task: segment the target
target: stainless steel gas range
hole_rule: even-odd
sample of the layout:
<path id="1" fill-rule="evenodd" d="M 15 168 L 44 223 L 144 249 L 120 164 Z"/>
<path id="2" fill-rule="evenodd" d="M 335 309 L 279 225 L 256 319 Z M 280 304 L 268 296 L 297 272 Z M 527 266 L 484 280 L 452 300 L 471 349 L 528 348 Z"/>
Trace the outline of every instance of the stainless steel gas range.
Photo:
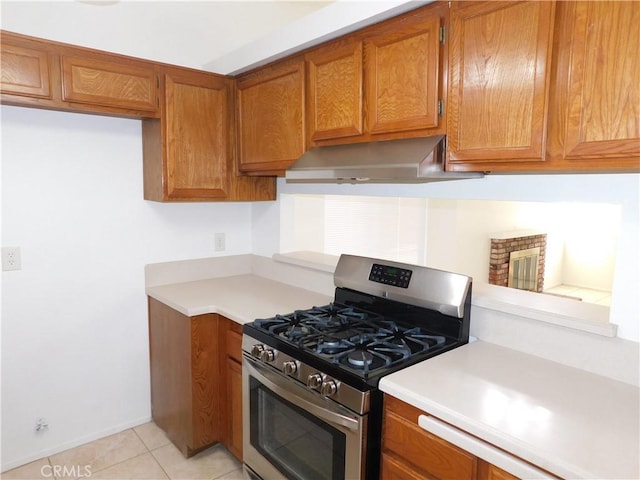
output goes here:
<path id="1" fill-rule="evenodd" d="M 467 276 L 413 265 L 350 255 L 341 255 L 334 274 L 335 296 L 332 303 L 252 322 L 243 326 L 243 452 L 246 471 L 252 478 L 304 480 L 361 480 L 378 478 L 379 471 L 382 412 L 382 394 L 377 387 L 381 377 L 467 343 L 469 335 L 469 316 L 472 280 Z"/>

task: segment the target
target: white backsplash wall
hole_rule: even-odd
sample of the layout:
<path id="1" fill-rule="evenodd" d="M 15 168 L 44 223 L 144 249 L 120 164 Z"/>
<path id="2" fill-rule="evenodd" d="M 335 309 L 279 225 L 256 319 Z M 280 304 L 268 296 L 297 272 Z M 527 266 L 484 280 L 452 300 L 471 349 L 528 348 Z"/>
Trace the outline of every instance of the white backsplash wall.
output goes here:
<path id="1" fill-rule="evenodd" d="M 288 184 L 282 179 L 277 180 L 279 194 L 317 194 L 421 197 L 434 199 L 518 201 L 525 202 L 577 202 L 621 205 L 621 221 L 613 283 L 610 322 L 618 325 L 618 337 L 640 343 L 640 302 L 637 295 L 640 290 L 640 174 L 634 174 L 516 175 L 489 175 L 479 179 L 421 184 L 386 184 L 382 185 L 368 184 L 359 185 L 343 184 Z M 270 232 L 256 232 L 254 224 L 254 238 L 262 238 Z M 458 242 L 453 233 L 453 238 L 444 241 Z M 264 249 L 260 255 L 270 255 Z M 459 259 L 451 258 L 449 264 Z"/>
<path id="2" fill-rule="evenodd" d="M 184 259 L 251 253 L 251 204 L 160 204 L 143 200 L 141 121 L 2 106 L 2 246 L 20 246 L 22 261 L 21 271 L 2 272 L 2 457 L 2 470 L 148 420 L 150 416 L 147 311 L 144 281 L 144 264 Z M 214 252 L 214 233 L 226 233 L 226 252 Z M 34 432 L 37 418 L 45 417 L 50 427 L 43 433 Z"/>

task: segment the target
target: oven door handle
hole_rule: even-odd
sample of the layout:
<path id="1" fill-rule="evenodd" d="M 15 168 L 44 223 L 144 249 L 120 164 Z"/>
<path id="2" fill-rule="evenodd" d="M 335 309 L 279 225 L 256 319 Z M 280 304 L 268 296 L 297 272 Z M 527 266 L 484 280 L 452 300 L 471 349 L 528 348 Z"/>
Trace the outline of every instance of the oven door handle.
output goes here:
<path id="1" fill-rule="evenodd" d="M 333 409 L 324 408 L 318 405 L 314 401 L 313 394 L 302 387 L 293 381 L 287 380 L 272 371 L 268 368 L 247 357 L 243 357 L 245 366 L 249 372 L 253 372 L 255 376 L 259 377 L 259 381 L 283 398 L 295 405 L 302 407 L 314 415 L 330 423 L 342 426 L 350 430 L 358 431 L 359 425 L 359 420 L 348 416 L 337 411 L 337 408 Z M 290 392 L 291 386 L 300 389 L 298 394 L 294 394 Z M 302 395 L 311 397 L 311 401 L 302 397 Z M 343 408 L 336 404 L 335 407 Z"/>

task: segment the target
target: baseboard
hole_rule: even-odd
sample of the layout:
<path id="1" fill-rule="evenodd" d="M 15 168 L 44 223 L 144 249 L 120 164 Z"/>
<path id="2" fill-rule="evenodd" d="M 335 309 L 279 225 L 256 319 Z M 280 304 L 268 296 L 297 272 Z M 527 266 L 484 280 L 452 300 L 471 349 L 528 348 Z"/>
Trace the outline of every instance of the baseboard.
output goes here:
<path id="1" fill-rule="evenodd" d="M 3 462 L 0 468 L 0 472 L 5 472 L 43 458 L 48 457 L 79 446 L 123 431 L 152 421 L 150 416 L 146 416 L 117 425 L 104 430 L 92 433 L 50 448 L 44 449 L 19 459 L 13 460 L 6 463 Z"/>

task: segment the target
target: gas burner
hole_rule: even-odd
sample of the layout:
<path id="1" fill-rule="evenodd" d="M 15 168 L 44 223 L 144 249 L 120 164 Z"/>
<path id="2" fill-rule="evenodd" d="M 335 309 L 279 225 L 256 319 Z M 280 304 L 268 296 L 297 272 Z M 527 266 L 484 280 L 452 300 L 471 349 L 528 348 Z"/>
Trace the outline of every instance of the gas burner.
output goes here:
<path id="1" fill-rule="evenodd" d="M 333 355 L 349 350 L 353 349 L 354 344 L 347 339 L 332 336 L 330 337 L 320 337 L 317 342 L 315 346 L 315 352 L 320 354 Z M 313 349 L 313 346 L 309 347 Z"/>
<path id="2" fill-rule="evenodd" d="M 315 306 L 306 310 L 299 310 L 286 315 L 277 315 L 271 319 L 256 320 L 255 325 L 270 335 L 275 336 L 306 352 L 366 378 L 374 371 L 409 361 L 412 356 L 436 351 L 447 342 L 445 337 L 431 334 L 420 327 L 397 322 L 391 318 L 356 307 L 338 303 L 331 303 L 324 306 Z"/>
<path id="3" fill-rule="evenodd" d="M 372 363 L 374 358 L 372 354 L 364 350 L 356 350 L 348 353 L 346 357 L 349 364 L 358 368 L 363 369 L 368 366 Z"/>
<path id="4" fill-rule="evenodd" d="M 314 307 L 305 312 L 306 316 L 305 321 L 316 323 L 326 329 L 332 329 L 347 325 L 350 326 L 357 322 L 363 321 L 371 315 L 367 312 L 354 309 L 356 308 L 333 303 L 326 306 L 320 307 Z"/>

